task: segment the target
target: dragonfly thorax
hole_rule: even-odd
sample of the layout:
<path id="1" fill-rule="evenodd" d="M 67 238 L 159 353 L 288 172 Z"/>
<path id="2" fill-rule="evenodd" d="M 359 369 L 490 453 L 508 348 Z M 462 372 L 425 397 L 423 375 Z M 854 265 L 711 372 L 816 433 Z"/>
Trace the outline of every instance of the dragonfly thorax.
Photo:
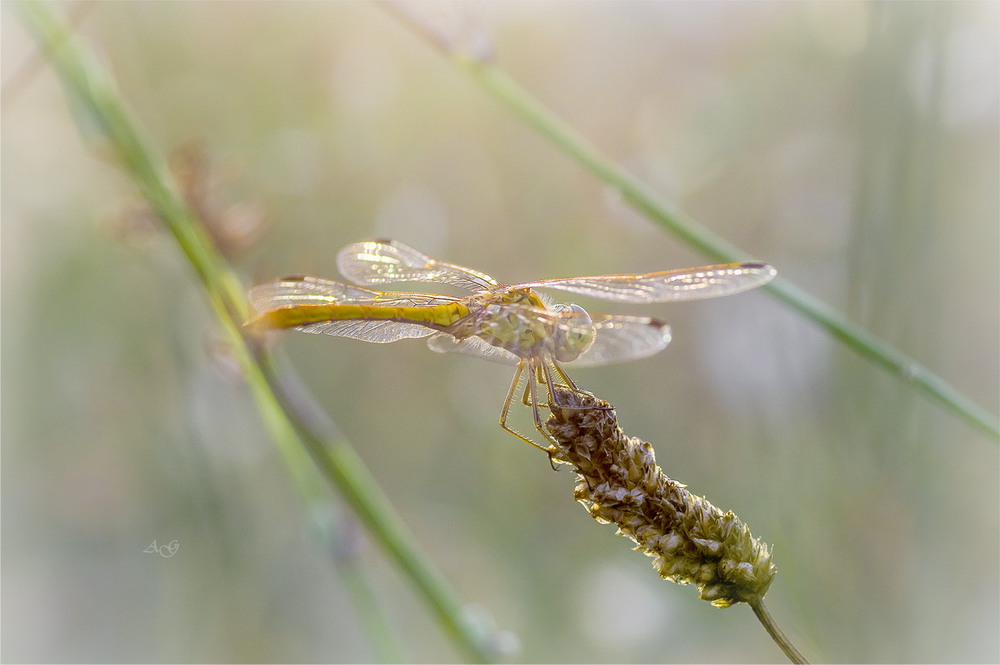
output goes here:
<path id="1" fill-rule="evenodd" d="M 490 344 L 504 349 L 521 358 L 530 359 L 552 358 L 560 362 L 570 362 L 578 358 L 594 341 L 596 330 L 588 313 L 578 305 L 556 305 L 545 310 L 544 315 L 540 315 L 537 308 L 521 308 L 489 303 L 478 316 L 479 328 L 474 334 Z"/>

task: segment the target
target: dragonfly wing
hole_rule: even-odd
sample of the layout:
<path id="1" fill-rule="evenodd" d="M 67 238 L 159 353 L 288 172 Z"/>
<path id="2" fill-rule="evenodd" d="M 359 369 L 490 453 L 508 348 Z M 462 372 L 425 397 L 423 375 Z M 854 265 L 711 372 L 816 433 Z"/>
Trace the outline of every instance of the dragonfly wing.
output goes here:
<path id="1" fill-rule="evenodd" d="M 456 298 L 419 293 L 381 292 L 343 283 L 309 277 L 290 277 L 256 286 L 249 291 L 249 299 L 257 314 L 246 325 L 260 330 L 293 328 L 305 332 L 322 333 L 379 343 L 429 335 L 434 331 L 418 322 L 401 321 L 398 317 L 385 318 L 365 315 L 337 316 L 337 309 L 342 313 L 346 306 L 364 307 L 368 313 L 377 308 L 428 308 L 442 305 L 451 305 L 461 300 Z"/>
<path id="2" fill-rule="evenodd" d="M 402 282 L 426 282 L 447 284 L 475 292 L 492 289 L 498 286 L 498 282 L 488 275 L 472 269 L 436 260 L 402 243 L 392 240 L 375 240 L 348 245 L 338 253 L 337 262 L 339 271 L 347 278 L 359 284 L 372 285 Z"/>
<path id="3" fill-rule="evenodd" d="M 249 292 L 249 301 L 256 311 L 262 312 L 277 308 L 298 305 L 313 305 L 367 302 L 375 300 L 380 292 L 342 283 L 308 277 L 287 277 L 277 281 L 256 285 Z"/>
<path id="4" fill-rule="evenodd" d="M 412 307 L 431 306 L 456 302 L 458 298 L 418 293 L 394 292 L 381 292 L 353 285 L 311 277 L 287 277 L 280 280 L 255 286 L 249 291 L 249 300 L 256 311 L 263 312 L 284 307 L 314 305 L 347 304 L 386 306 L 405 306 Z"/>
<path id="5" fill-rule="evenodd" d="M 570 363 L 576 366 L 593 366 L 628 361 L 653 355 L 666 347 L 670 340 L 670 329 L 668 325 L 658 320 L 646 317 L 603 315 L 591 315 L 596 334 L 590 347 L 578 358 Z"/>
<path id="6" fill-rule="evenodd" d="M 478 337 L 469 337 L 460 341 L 450 334 L 441 332 L 435 334 L 428 339 L 427 344 L 433 350 L 440 353 L 450 353 L 454 352 L 488 359 L 508 364 L 516 364 L 520 361 L 517 356 L 506 350 L 488 343 Z"/>
<path id="7" fill-rule="evenodd" d="M 613 275 L 551 279 L 517 285 L 518 287 L 549 288 L 614 301 L 639 304 L 661 302 L 672 302 L 705 299 L 734 294 L 764 285 L 776 276 L 776 271 L 772 266 L 762 263 L 730 263 L 694 268 L 634 275 Z"/>
<path id="8" fill-rule="evenodd" d="M 409 338 L 416 338 L 425 337 L 434 333 L 432 329 L 416 324 L 382 320 L 338 320 L 317 322 L 294 327 L 294 329 L 304 332 L 330 335 L 351 338 L 367 342 L 378 343 L 387 343 Z"/>

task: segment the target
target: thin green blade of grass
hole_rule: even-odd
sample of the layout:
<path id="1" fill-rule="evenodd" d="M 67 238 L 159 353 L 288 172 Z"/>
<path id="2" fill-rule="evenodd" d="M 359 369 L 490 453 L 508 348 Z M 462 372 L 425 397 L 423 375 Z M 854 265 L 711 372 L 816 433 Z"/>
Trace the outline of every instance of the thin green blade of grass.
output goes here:
<path id="1" fill-rule="evenodd" d="M 308 457 L 325 481 L 337 490 L 423 598 L 447 634 L 465 657 L 477 662 L 490 662 L 495 659 L 484 635 L 464 619 L 461 601 L 442 575 L 416 546 L 415 541 L 351 446 L 319 435 L 294 415 L 282 394 L 279 378 L 269 358 L 256 352 L 241 330 L 247 306 L 239 280 L 213 246 L 202 226 L 184 202 L 165 164 L 149 146 L 116 89 L 113 80 L 91 51 L 78 41 L 63 16 L 47 3 L 31 1 L 19 4 L 24 20 L 43 47 L 64 85 L 71 106 L 84 115 L 86 130 L 106 142 L 177 242 L 205 289 L 235 358 L 239 363 L 269 432 L 279 448 L 301 492 L 308 501 L 321 492 Z"/>
<path id="2" fill-rule="evenodd" d="M 605 155 L 585 137 L 510 77 L 483 52 L 475 52 L 439 32 L 412 7 L 403 3 L 387 2 L 382 5 L 416 33 L 429 41 L 445 54 L 453 65 L 467 74 L 524 122 L 615 191 L 629 204 L 672 235 L 709 258 L 721 262 L 736 262 L 755 258 L 685 214 L 636 177 Z M 929 396 L 949 411 L 995 440 L 1000 442 L 1000 419 L 916 360 L 786 279 L 780 277 L 763 287 L 791 308 L 864 357 L 892 373 L 895 377 Z"/>
<path id="3" fill-rule="evenodd" d="M 652 189 L 604 155 L 585 138 L 502 71 L 497 65 L 464 55 L 454 54 L 451 60 L 529 125 L 601 180 L 619 192 L 622 198 L 657 224 L 689 246 L 715 261 L 732 262 L 750 260 L 751 256 L 661 199 Z M 787 279 L 779 277 L 763 288 L 800 314 L 867 359 L 893 373 L 896 377 L 926 394 L 951 412 L 996 440 L 1000 442 L 1000 422 L 994 415 L 925 366 L 894 346 L 851 320 L 847 316 L 808 293 Z"/>

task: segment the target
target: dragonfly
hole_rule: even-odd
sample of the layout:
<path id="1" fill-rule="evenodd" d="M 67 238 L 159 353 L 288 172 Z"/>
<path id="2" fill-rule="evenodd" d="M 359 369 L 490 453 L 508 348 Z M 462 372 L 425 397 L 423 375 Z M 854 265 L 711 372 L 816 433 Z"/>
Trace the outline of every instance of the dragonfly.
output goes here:
<path id="1" fill-rule="evenodd" d="M 257 314 L 245 324 L 254 331 L 291 329 L 379 343 L 426 337 L 428 346 L 436 352 L 458 352 L 517 365 L 499 415 L 501 428 L 545 452 L 552 451 L 507 425 L 511 405 L 525 376 L 520 402 L 531 409 L 535 427 L 550 443 L 555 443 L 542 424 L 541 410 L 558 403 L 552 388 L 558 384 L 581 393 L 562 365 L 594 366 L 640 359 L 662 351 L 670 341 L 670 327 L 659 319 L 642 316 L 591 314 L 577 304 L 552 303 L 534 290 L 548 289 L 623 303 L 642 304 L 689 301 L 736 294 L 768 283 L 777 273 L 769 264 L 756 262 L 732 263 L 641 274 L 621 274 L 550 279 L 507 285 L 480 271 L 432 258 L 396 240 L 380 239 L 346 245 L 337 255 L 337 267 L 349 283 L 296 275 L 252 287 L 248 298 Z M 369 288 L 402 283 L 448 285 L 472 294 L 461 297 L 411 291 L 382 291 Z"/>

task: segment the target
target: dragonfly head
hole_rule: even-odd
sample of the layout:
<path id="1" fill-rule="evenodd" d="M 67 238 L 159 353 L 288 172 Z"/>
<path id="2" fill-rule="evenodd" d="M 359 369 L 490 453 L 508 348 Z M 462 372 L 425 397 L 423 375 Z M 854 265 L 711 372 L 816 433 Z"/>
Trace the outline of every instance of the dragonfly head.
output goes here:
<path id="1" fill-rule="evenodd" d="M 556 360 L 560 362 L 570 362 L 575 360 L 589 348 L 595 339 L 596 331 L 591 318 L 584 308 L 575 304 L 557 304 L 552 308 L 564 315 L 563 319 L 567 325 L 558 327 L 554 341 L 553 352 Z"/>

